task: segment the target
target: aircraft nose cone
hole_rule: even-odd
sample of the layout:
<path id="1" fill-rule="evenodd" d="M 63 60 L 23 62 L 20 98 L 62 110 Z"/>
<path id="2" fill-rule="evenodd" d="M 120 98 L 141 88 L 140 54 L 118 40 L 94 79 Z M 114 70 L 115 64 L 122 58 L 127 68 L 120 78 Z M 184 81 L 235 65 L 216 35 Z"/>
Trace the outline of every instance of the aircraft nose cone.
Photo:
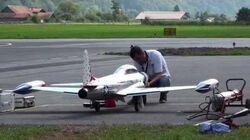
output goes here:
<path id="1" fill-rule="evenodd" d="M 12 92 L 19 94 L 27 94 L 31 88 L 31 86 L 26 84 L 24 84 L 19 86 Z"/>
<path id="2" fill-rule="evenodd" d="M 200 93 L 208 93 L 206 92 L 210 91 L 210 85 L 199 85 L 201 86 L 198 85 L 195 90 L 196 91 Z"/>

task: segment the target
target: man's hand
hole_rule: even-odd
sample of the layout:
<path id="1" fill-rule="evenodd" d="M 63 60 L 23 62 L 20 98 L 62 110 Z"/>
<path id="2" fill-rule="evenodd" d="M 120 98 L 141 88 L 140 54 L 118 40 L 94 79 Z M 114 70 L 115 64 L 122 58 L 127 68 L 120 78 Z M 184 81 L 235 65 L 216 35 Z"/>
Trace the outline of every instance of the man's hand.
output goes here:
<path id="1" fill-rule="evenodd" d="M 156 82 L 160 80 L 162 73 L 163 72 L 159 73 L 158 73 L 153 76 L 152 80 L 151 80 L 145 84 L 147 86 L 145 87 L 150 87 L 150 86 L 155 84 Z"/>
<path id="2" fill-rule="evenodd" d="M 145 85 L 145 87 L 150 87 L 150 82 L 146 82 Z"/>

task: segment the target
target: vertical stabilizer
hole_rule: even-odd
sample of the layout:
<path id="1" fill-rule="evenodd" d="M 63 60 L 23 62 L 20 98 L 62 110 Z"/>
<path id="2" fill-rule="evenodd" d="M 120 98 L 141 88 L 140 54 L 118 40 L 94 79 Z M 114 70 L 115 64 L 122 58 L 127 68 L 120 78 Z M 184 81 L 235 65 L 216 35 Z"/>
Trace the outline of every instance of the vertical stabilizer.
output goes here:
<path id="1" fill-rule="evenodd" d="M 90 82 L 91 78 L 90 67 L 89 60 L 88 51 L 86 50 L 84 50 L 83 57 L 83 85 L 85 85 Z"/>

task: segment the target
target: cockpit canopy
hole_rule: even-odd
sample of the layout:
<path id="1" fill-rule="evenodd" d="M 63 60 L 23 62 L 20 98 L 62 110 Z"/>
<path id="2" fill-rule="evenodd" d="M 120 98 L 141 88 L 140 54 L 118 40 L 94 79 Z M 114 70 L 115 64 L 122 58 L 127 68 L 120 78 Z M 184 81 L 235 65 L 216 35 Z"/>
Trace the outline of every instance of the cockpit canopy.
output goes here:
<path id="1" fill-rule="evenodd" d="M 124 75 L 128 74 L 137 73 L 138 71 L 135 66 L 131 65 L 123 65 L 119 67 L 119 69 L 118 67 L 114 73 L 115 74 L 124 74 Z"/>

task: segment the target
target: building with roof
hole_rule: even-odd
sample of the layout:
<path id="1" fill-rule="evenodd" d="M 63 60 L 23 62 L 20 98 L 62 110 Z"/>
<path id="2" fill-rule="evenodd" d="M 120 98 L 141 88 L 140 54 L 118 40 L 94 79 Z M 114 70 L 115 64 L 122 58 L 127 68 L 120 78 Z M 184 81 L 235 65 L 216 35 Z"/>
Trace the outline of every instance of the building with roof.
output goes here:
<path id="1" fill-rule="evenodd" d="M 30 18 L 34 15 L 38 15 L 37 16 L 42 19 L 40 20 L 45 20 L 51 18 L 53 14 L 53 12 L 46 12 L 44 9 L 35 7 L 20 6 L 14 5 L 9 5 L 0 11 L 0 21 L 22 21 L 26 20 Z"/>
<path id="2" fill-rule="evenodd" d="M 186 12 L 182 11 L 146 11 L 139 13 L 137 17 L 136 16 L 136 20 L 140 20 L 142 21 L 146 19 L 153 21 L 152 20 L 158 21 L 167 20 L 165 21 L 174 20 L 183 20 L 188 18 L 188 16 Z"/>

